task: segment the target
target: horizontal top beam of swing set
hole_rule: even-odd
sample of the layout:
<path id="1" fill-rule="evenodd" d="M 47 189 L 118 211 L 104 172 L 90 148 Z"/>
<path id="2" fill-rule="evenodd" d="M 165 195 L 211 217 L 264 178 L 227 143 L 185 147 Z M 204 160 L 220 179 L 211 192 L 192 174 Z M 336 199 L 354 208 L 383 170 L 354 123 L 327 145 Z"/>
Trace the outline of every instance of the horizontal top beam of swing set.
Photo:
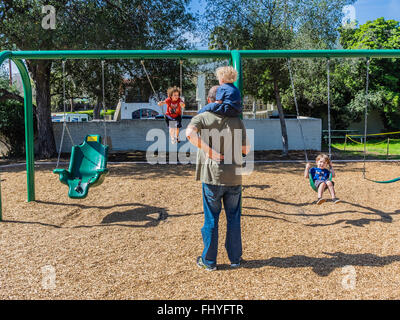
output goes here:
<path id="1" fill-rule="evenodd" d="M 239 53 L 242 58 L 272 59 L 275 58 L 364 58 L 400 58 L 400 50 L 388 50 L 383 50 L 239 50 L 235 51 L 225 50 L 75 50 L 53 51 L 15 51 L 9 52 L 11 59 L 179 59 L 202 58 L 231 58 L 233 52 Z"/>

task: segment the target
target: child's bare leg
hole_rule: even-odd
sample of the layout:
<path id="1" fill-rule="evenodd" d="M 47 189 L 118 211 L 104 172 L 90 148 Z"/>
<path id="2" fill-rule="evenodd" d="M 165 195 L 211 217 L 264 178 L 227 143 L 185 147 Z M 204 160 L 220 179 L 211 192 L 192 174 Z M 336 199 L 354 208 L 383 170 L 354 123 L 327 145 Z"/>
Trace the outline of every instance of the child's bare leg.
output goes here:
<path id="1" fill-rule="evenodd" d="M 179 140 L 179 128 L 176 128 L 176 139 Z"/>
<path id="2" fill-rule="evenodd" d="M 333 183 L 331 181 L 327 181 L 326 184 L 328 188 L 331 195 L 331 198 L 334 199 L 336 198 L 334 187 Z"/>
<path id="3" fill-rule="evenodd" d="M 326 200 L 322 198 L 323 193 L 326 187 L 326 185 L 323 181 L 318 187 L 318 199 L 316 203 L 318 204 L 316 205 L 320 205 L 326 201 Z"/>
<path id="4" fill-rule="evenodd" d="M 323 192 L 324 192 L 326 187 L 326 183 L 324 182 L 323 182 L 319 185 L 318 190 L 318 198 L 322 198 Z"/>
<path id="5" fill-rule="evenodd" d="M 174 128 L 169 128 L 169 132 L 171 140 L 173 141 L 174 139 Z"/>

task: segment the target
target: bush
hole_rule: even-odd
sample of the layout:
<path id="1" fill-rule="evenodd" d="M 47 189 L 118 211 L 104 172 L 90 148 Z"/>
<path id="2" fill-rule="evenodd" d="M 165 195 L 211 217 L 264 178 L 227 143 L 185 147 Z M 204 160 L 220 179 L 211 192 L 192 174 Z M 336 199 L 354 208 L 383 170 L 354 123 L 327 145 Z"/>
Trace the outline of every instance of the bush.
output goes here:
<path id="1" fill-rule="evenodd" d="M 78 111 L 79 114 L 86 114 L 93 118 L 93 116 L 94 110 L 86 110 L 84 111 Z M 107 110 L 106 115 L 110 115 L 113 116 L 115 112 L 115 110 Z M 104 111 L 102 110 L 101 109 L 100 116 L 103 116 L 104 115 Z"/>
<path id="2" fill-rule="evenodd" d="M 2 137 L 2 141 L 5 143 L 9 150 L 7 156 L 10 157 L 19 157 L 23 156 L 25 147 L 25 137 L 24 114 L 24 108 L 23 104 L 14 100 L 9 100 L 0 103 L 0 136 Z"/>

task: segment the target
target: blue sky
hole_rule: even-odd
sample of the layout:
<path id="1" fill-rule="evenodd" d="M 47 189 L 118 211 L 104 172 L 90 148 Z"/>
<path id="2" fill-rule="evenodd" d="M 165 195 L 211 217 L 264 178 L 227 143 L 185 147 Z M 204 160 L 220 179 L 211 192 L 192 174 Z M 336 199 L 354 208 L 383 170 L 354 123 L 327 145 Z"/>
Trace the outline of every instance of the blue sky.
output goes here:
<path id="1" fill-rule="evenodd" d="M 390 19 L 394 19 L 400 21 L 400 0 L 359 0 L 354 4 L 356 19 L 362 24 L 369 20 L 375 20 L 376 18 L 383 17 L 387 20 Z M 204 12 L 204 0 L 191 0 L 191 10 L 196 11 Z"/>
<path id="2" fill-rule="evenodd" d="M 367 20 L 374 20 L 380 17 L 383 17 L 387 20 L 392 19 L 400 21 L 400 0 L 358 0 L 354 5 L 355 8 L 356 20 L 358 20 L 360 24 L 364 24 Z"/>

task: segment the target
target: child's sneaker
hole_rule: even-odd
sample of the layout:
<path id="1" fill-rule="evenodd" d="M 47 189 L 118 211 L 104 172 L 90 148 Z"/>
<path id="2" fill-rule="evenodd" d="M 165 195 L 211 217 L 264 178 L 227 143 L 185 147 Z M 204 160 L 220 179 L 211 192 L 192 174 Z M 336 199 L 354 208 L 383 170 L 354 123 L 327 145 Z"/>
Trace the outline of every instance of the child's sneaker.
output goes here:
<path id="1" fill-rule="evenodd" d="M 341 200 L 337 198 L 333 198 L 332 201 L 333 203 L 338 204 L 336 203 L 341 203 L 342 201 Z"/>
<path id="2" fill-rule="evenodd" d="M 216 267 L 215 266 L 211 267 L 213 266 L 209 266 L 205 264 L 204 264 L 203 260 L 201 256 L 200 256 L 198 257 L 197 258 L 197 264 L 199 267 L 204 269 L 208 271 L 215 271 L 216 269 Z"/>
<path id="3" fill-rule="evenodd" d="M 317 205 L 321 205 L 322 204 L 326 201 L 326 199 L 320 198 L 319 197 L 316 203 Z"/>

